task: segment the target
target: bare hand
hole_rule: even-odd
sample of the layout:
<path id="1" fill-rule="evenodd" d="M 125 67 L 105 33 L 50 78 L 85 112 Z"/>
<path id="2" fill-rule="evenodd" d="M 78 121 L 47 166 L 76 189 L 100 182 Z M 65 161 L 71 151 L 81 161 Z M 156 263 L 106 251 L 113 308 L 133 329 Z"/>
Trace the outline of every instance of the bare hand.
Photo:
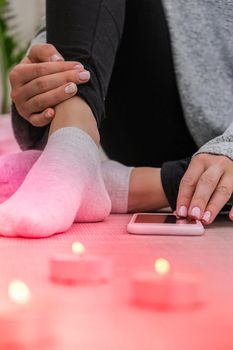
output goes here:
<path id="1" fill-rule="evenodd" d="M 224 205 L 228 202 L 231 197 L 233 190 L 233 161 L 225 156 L 206 154 L 199 154 L 193 158 L 186 172 L 181 181 L 178 195 L 176 212 L 180 216 L 188 216 L 197 219 L 202 220 L 204 224 L 211 224 Z M 233 222 L 233 208 L 232 206 L 229 217 Z"/>
<path id="2" fill-rule="evenodd" d="M 89 80 L 90 75 L 79 62 L 65 62 L 54 46 L 49 44 L 39 44 L 32 47 L 27 57 L 22 60 L 20 64 L 16 65 L 11 71 L 9 76 L 12 90 L 11 97 L 20 115 L 31 123 L 32 125 L 40 127 L 49 124 L 55 115 L 55 109 L 52 107 L 76 95 L 77 91 L 77 84 L 81 84 L 85 83 Z"/>

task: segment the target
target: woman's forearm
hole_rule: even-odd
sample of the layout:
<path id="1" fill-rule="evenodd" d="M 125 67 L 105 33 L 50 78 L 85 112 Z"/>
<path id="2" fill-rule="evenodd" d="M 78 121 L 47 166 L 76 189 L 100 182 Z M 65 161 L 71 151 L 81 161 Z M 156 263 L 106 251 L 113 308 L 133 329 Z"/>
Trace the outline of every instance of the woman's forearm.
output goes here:
<path id="1" fill-rule="evenodd" d="M 56 114 L 51 124 L 50 129 L 49 136 L 58 129 L 66 127 L 78 127 L 88 134 L 94 141 L 98 146 L 100 141 L 99 131 L 98 130 L 96 121 L 89 105 L 79 96 L 76 96 L 72 98 L 63 102 L 56 106 Z"/>

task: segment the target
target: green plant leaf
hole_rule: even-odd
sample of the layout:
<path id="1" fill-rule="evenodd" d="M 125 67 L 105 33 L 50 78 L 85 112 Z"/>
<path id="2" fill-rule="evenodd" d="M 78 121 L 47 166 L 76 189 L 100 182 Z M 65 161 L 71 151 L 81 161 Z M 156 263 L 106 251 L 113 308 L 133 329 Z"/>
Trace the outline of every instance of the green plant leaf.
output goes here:
<path id="1" fill-rule="evenodd" d="M 8 25 L 15 17 L 11 9 L 9 2 L 6 0 L 0 0 L 0 70 L 2 78 L 2 89 L 3 93 L 2 104 L 2 112 L 5 113 L 9 111 L 9 105 L 8 100 L 9 102 L 8 83 L 8 75 L 10 70 L 14 65 L 18 64 L 25 54 L 27 48 L 21 49 L 18 44 L 18 43 L 13 34 L 8 33 L 14 33 L 15 25 Z"/>

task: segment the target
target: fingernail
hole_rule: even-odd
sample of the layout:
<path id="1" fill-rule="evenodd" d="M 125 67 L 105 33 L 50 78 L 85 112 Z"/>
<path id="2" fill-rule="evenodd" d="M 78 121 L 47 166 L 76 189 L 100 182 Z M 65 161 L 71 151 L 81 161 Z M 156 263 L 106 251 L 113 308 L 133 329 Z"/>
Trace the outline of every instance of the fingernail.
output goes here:
<path id="1" fill-rule="evenodd" d="M 210 211 L 206 211 L 204 214 L 202 219 L 206 222 L 209 222 L 211 216 L 211 212 Z"/>
<path id="2" fill-rule="evenodd" d="M 79 70 L 84 68 L 85 67 L 81 64 L 78 64 L 74 66 L 74 70 L 75 69 Z"/>
<path id="3" fill-rule="evenodd" d="M 77 91 L 77 86 L 73 83 L 70 84 L 65 87 L 65 93 L 67 94 L 71 94 Z"/>
<path id="4" fill-rule="evenodd" d="M 51 118 L 53 116 L 53 112 L 51 110 L 48 110 L 47 112 L 46 110 L 45 117 Z"/>
<path id="5" fill-rule="evenodd" d="M 196 219 L 200 219 L 201 213 L 200 208 L 196 207 L 194 207 L 191 212 L 191 216 L 195 217 Z"/>
<path id="6" fill-rule="evenodd" d="M 81 72 L 79 74 L 80 80 L 81 80 L 85 81 L 90 79 L 90 72 L 86 71 Z"/>
<path id="7" fill-rule="evenodd" d="M 54 62 L 60 61 L 64 61 L 64 58 L 61 56 L 57 54 L 53 54 L 55 55 L 51 56 L 51 61 Z"/>
<path id="8" fill-rule="evenodd" d="M 180 217 L 187 217 L 187 207 L 185 206 L 181 206 L 179 209 L 178 214 Z"/>

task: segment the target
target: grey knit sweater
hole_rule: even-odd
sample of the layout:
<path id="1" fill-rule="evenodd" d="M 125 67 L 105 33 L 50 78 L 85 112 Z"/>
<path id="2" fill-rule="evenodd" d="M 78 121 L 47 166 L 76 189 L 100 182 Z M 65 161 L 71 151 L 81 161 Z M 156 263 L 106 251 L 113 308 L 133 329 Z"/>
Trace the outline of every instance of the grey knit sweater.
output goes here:
<path id="1" fill-rule="evenodd" d="M 233 3 L 229 0 L 163 0 L 166 15 L 170 32 L 178 86 L 187 125 L 196 143 L 200 148 L 197 153 L 223 154 L 233 160 Z M 16 137 L 22 149 L 32 148 L 32 135 L 37 136 L 39 141 L 37 147 L 39 148 L 43 143 L 33 127 L 18 115 L 17 111 L 13 109 L 12 114 L 13 126 Z M 46 34 L 45 30 L 32 41 L 32 45 L 39 42 L 46 42 Z"/>
<path id="2" fill-rule="evenodd" d="M 163 0 L 168 20 L 173 49 L 173 53 L 178 84 L 180 94 L 187 124 L 190 131 L 197 145 L 201 147 L 198 153 L 203 152 L 226 155 L 233 160 L 233 2 L 229 0 Z"/>

